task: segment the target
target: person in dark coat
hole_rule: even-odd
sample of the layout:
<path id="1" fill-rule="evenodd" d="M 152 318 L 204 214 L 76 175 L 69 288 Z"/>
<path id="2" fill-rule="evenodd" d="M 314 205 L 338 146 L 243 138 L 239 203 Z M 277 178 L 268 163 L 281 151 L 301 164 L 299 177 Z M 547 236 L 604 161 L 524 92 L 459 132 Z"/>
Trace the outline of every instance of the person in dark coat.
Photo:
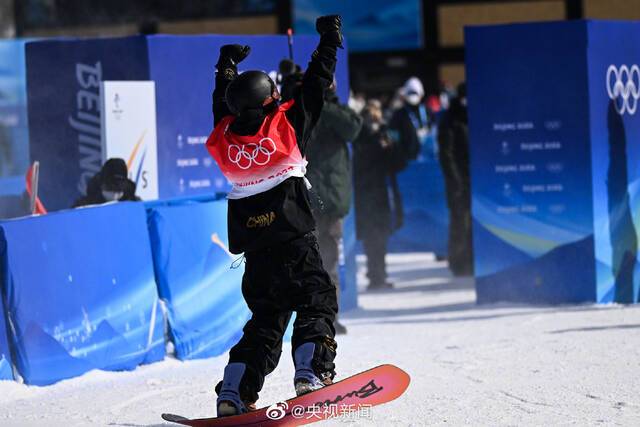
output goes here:
<path id="1" fill-rule="evenodd" d="M 397 179 L 396 174 L 407 168 L 410 162 L 417 159 L 427 136 L 429 123 L 426 108 L 422 101 L 424 97 L 424 89 L 420 80 L 412 76 L 398 92 L 400 105 L 395 108 L 389 120 L 388 133 L 393 141 L 392 148 L 387 153 L 390 159 L 390 166 L 392 173 L 389 177 L 391 189 L 392 202 L 394 206 L 392 219 L 394 230 L 402 227 L 404 223 L 404 213 L 402 195 Z"/>
<path id="2" fill-rule="evenodd" d="M 471 225 L 471 205 L 469 167 L 469 150 L 468 123 L 466 101 L 466 86 L 462 84 L 458 87 L 457 95 L 452 99 L 450 107 L 444 114 L 441 120 L 438 131 L 439 158 L 445 181 L 447 201 L 450 217 L 448 253 L 449 268 L 454 275 L 473 275 L 473 255 Z"/>
<path id="3" fill-rule="evenodd" d="M 110 158 L 103 166 L 100 171 L 90 179 L 87 185 L 87 191 L 86 195 L 81 197 L 74 202 L 73 207 L 78 207 L 101 204 L 114 201 L 140 201 L 141 199 L 135 195 L 136 186 L 134 182 L 128 178 L 128 171 L 127 166 L 124 160 L 120 158 Z"/>
<path id="4" fill-rule="evenodd" d="M 405 84 L 400 92 L 402 99 L 402 106 L 395 110 L 389 122 L 390 131 L 392 136 L 397 142 L 393 152 L 394 160 L 394 169 L 398 172 L 406 168 L 411 160 L 416 160 L 421 150 L 422 144 L 428 133 L 428 118 L 426 108 L 422 103 L 424 96 L 424 89 L 422 84 L 418 78 L 412 77 Z"/>
<path id="5" fill-rule="evenodd" d="M 324 267 L 329 272 L 339 295 L 340 283 L 338 271 L 340 241 L 343 234 L 343 219 L 349 212 L 351 201 L 351 169 L 347 142 L 353 140 L 359 132 L 362 124 L 362 118 L 347 106 L 340 103 L 335 91 L 335 82 L 326 94 L 324 106 L 316 127 L 315 133 L 307 150 L 307 177 L 312 185 L 312 190 L 318 197 L 318 206 L 313 210 L 316 221 L 319 247 Z M 336 333 L 346 333 L 346 327 L 336 320 L 335 325 Z"/>
<path id="6" fill-rule="evenodd" d="M 393 220 L 395 207 L 393 201 L 397 199 L 392 195 L 397 190 L 397 186 L 391 185 L 391 181 L 394 176 L 393 167 L 393 160 L 390 155 L 394 148 L 392 140 L 383 121 L 381 105 L 378 100 L 369 100 L 363 114 L 363 123 L 361 131 L 353 142 L 353 168 L 357 238 L 362 241 L 364 251 L 367 256 L 367 273 L 369 280 L 369 289 L 373 290 L 393 287 L 391 283 L 387 281 L 386 264 L 387 241 L 394 229 Z"/>

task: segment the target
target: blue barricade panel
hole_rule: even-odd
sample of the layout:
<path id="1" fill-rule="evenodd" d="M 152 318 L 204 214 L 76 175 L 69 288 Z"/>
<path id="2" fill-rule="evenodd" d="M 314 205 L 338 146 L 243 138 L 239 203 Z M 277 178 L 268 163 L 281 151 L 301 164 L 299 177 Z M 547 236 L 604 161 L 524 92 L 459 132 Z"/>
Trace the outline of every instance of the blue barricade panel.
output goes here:
<path id="1" fill-rule="evenodd" d="M 7 337 L 7 325 L 5 317 L 6 310 L 4 308 L 3 298 L 0 298 L 0 380 L 8 380 L 13 379 L 12 364 L 11 354 Z M 6 254 L 6 241 L 2 230 L 0 227 L 0 290 L 2 289 L 6 280 L 7 261 Z"/>
<path id="2" fill-rule="evenodd" d="M 81 209 L 0 223 L 6 242 L 6 265 L 4 289 L 7 310 L 15 329 L 12 340 L 15 345 L 18 370 L 27 384 L 44 385 L 81 374 L 92 369 L 117 370 L 133 369 L 140 364 L 161 360 L 164 356 L 163 320 L 155 282 L 144 206 L 139 203 L 121 203 L 113 205 Z"/>
<path id="3" fill-rule="evenodd" d="M 615 22 L 589 21 L 587 25 L 589 40 L 587 53 L 589 82 L 592 171 L 595 258 L 597 283 L 597 301 L 605 303 L 613 302 L 624 303 L 640 302 L 640 263 L 638 259 L 640 236 L 640 223 L 637 218 L 640 211 L 640 90 L 640 22 Z"/>
<path id="4" fill-rule="evenodd" d="M 203 203 L 196 203 L 174 206 L 156 206 L 149 210 L 149 226 L 155 267 L 160 296 L 167 303 L 171 333 L 175 346 L 177 357 L 182 360 L 215 356 L 225 352 L 240 339 L 243 327 L 250 315 L 241 293 L 241 282 L 245 263 L 239 259 L 235 264 L 238 268 L 230 268 L 238 257 L 229 253 L 227 247 L 227 203 L 223 200 Z"/>

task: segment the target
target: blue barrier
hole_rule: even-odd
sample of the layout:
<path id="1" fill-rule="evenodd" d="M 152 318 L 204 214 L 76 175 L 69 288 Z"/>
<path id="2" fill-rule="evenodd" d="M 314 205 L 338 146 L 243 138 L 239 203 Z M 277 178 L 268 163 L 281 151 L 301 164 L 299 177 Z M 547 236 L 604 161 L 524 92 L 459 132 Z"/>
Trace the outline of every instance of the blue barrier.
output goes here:
<path id="1" fill-rule="evenodd" d="M 237 257 L 229 253 L 227 247 L 227 205 L 225 200 L 172 206 L 157 205 L 149 209 L 149 229 L 152 245 L 156 276 L 160 297 L 167 302 L 169 325 L 177 356 L 181 360 L 210 357 L 224 353 L 240 338 L 243 327 L 249 317 L 249 311 L 242 297 L 241 286 L 244 264 L 240 258 L 235 269 L 230 267 Z"/>
<path id="2" fill-rule="evenodd" d="M 9 347 L 9 343 L 7 337 L 7 325 L 5 317 L 6 312 L 4 306 L 3 298 L 0 297 L 0 380 L 8 380 L 13 379 L 12 364 L 11 352 Z M 6 265 L 7 259 L 1 255 L 6 252 L 6 243 L 2 229 L 0 227 L 0 290 L 2 289 L 4 273 L 2 272 L 8 270 Z"/>
<path id="3" fill-rule="evenodd" d="M 164 356 L 163 318 L 156 288 L 144 206 L 139 203 L 119 203 L 3 222 L 0 226 L 4 239 L 0 259 L 4 259 L 0 273 L 9 318 L 13 327 L 10 339 L 14 347 L 17 368 L 27 384 L 44 385 L 75 376 L 93 369 L 116 370 L 130 370 L 140 364 L 161 360 Z"/>

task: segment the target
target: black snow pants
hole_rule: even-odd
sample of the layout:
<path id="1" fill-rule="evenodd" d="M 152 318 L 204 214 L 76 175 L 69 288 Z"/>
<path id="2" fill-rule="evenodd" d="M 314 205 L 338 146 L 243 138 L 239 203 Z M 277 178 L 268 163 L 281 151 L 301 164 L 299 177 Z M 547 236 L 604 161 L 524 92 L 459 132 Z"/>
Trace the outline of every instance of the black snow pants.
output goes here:
<path id="1" fill-rule="evenodd" d="M 253 315 L 245 326 L 243 338 L 230 350 L 230 363 L 240 362 L 247 366 L 240 384 L 240 397 L 249 401 L 256 400 L 263 385 L 265 376 L 272 372 L 278 364 L 282 349 L 283 335 L 294 310 L 296 315 L 292 340 L 292 351 L 302 344 L 313 341 L 316 345 L 312 364 L 317 374 L 326 373 L 335 374 L 333 361 L 336 355 L 335 329 L 333 325 L 338 309 L 335 286 L 323 267 L 316 238 L 311 232 L 298 238 L 254 252 L 245 252 L 246 262 L 242 285 L 243 295 Z"/>

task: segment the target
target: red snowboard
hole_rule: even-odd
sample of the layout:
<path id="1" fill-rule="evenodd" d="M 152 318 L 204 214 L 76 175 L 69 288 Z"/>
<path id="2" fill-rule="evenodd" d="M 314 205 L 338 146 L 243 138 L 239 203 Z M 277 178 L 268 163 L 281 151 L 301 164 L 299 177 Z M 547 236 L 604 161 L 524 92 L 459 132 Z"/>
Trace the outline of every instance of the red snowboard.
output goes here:
<path id="1" fill-rule="evenodd" d="M 334 417 L 352 417 L 356 415 L 365 416 L 367 411 L 373 406 L 391 401 L 402 395 L 409 385 L 410 378 L 407 373 L 395 366 L 386 364 L 379 366 L 355 375 L 313 392 L 241 415 L 219 418 L 189 419 L 171 414 L 161 414 L 164 420 L 184 425 L 196 427 L 261 426 L 295 426 L 307 424 Z"/>

